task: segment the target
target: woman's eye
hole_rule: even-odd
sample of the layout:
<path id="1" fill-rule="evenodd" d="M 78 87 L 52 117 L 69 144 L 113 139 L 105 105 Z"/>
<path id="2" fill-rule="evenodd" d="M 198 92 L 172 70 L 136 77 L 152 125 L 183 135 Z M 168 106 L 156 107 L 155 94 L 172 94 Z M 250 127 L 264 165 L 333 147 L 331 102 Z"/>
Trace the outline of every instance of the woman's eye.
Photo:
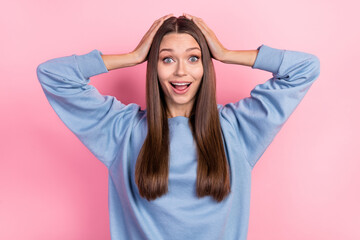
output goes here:
<path id="1" fill-rule="evenodd" d="M 191 62 L 195 62 L 200 58 L 196 56 L 192 56 L 191 58 L 190 56 L 190 60 Z"/>
<path id="2" fill-rule="evenodd" d="M 170 57 L 166 57 L 161 60 L 165 63 L 170 63 L 175 61 Z M 197 62 L 199 59 L 199 57 L 197 56 L 192 56 L 189 58 L 190 62 Z"/>
<path id="3" fill-rule="evenodd" d="M 166 58 L 163 58 L 163 62 L 168 63 L 169 63 L 173 60 L 172 59 L 168 57 L 164 57 Z"/>

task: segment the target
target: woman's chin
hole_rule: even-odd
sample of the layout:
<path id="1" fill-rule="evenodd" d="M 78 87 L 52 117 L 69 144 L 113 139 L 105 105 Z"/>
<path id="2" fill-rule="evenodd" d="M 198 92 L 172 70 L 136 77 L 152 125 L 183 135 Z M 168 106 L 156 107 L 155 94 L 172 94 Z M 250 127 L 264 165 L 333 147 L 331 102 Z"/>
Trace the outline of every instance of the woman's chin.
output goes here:
<path id="1" fill-rule="evenodd" d="M 192 107 L 194 101 L 191 98 L 183 96 L 178 96 L 180 97 L 175 97 L 171 99 L 171 104 L 169 104 L 169 106 L 174 107 L 188 107 L 186 106 Z"/>

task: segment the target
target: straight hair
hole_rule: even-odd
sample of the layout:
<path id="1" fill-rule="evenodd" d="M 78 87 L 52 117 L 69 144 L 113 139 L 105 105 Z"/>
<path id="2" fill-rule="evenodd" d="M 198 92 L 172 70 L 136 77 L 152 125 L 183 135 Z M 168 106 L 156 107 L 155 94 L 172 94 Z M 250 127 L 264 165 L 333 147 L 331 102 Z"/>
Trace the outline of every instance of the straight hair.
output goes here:
<path id="1" fill-rule="evenodd" d="M 169 33 L 186 33 L 192 36 L 197 42 L 201 49 L 204 72 L 189 119 L 190 127 L 197 146 L 197 153 L 198 157 L 197 166 L 196 194 L 199 198 L 206 196 L 212 196 L 217 202 L 221 202 L 230 192 L 230 185 L 229 166 L 226 158 L 222 136 L 220 123 L 216 100 L 216 80 L 212 57 L 205 38 L 200 30 L 195 23 L 182 16 L 168 18 L 158 30 L 153 39 L 147 58 L 146 87 L 146 98 L 148 133 L 138 156 L 135 169 L 135 181 L 138 187 L 140 195 L 149 201 L 157 198 L 168 192 L 169 160 L 169 133 L 167 109 L 165 98 L 158 79 L 157 67 L 158 61 L 160 44 L 164 36 Z"/>

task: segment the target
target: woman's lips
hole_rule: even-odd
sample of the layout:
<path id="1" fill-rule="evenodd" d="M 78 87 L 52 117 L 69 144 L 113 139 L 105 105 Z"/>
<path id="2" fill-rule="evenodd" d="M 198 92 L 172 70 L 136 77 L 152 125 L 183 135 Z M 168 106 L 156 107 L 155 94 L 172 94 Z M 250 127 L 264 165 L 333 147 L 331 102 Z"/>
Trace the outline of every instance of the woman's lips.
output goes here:
<path id="1" fill-rule="evenodd" d="M 183 82 L 174 82 L 170 83 L 170 84 L 174 92 L 178 94 L 184 94 L 189 90 L 191 83 Z"/>

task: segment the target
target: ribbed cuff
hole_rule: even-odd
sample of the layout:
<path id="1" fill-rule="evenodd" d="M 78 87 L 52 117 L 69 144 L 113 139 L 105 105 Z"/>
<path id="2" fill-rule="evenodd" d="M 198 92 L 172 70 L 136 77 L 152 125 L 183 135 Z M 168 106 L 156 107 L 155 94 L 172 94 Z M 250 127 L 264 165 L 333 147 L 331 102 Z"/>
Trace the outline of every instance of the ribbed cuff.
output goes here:
<path id="1" fill-rule="evenodd" d="M 278 71 L 282 62 L 284 56 L 285 50 L 278 49 L 272 48 L 264 44 L 259 47 L 258 48 L 259 51 L 257 57 L 253 66 L 251 67 L 254 69 L 259 69 L 271 72 L 276 74 Z"/>
<path id="2" fill-rule="evenodd" d="M 98 50 L 96 49 L 84 55 L 75 55 L 75 58 L 78 64 L 79 68 L 81 72 L 85 78 L 89 78 L 96 75 L 103 73 L 107 73 L 108 71 L 101 57 L 102 53 Z"/>

